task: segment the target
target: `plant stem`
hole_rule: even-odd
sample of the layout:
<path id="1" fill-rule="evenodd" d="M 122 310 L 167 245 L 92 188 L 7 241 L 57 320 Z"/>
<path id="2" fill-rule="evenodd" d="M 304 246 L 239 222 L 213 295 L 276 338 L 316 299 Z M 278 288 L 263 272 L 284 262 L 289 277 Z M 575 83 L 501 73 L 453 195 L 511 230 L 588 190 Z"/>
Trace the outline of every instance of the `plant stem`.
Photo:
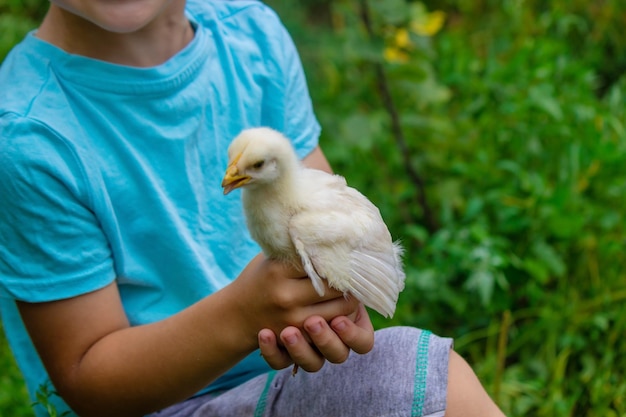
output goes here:
<path id="1" fill-rule="evenodd" d="M 498 338 L 497 355 L 496 373 L 494 381 L 493 397 L 495 402 L 499 403 L 506 358 L 507 354 L 508 334 L 512 319 L 510 310 L 505 310 L 502 315 L 502 319 Z"/>
<path id="2" fill-rule="evenodd" d="M 436 232 L 438 228 L 426 195 L 425 185 L 423 179 L 411 162 L 409 149 L 400 120 L 398 111 L 392 96 L 388 80 L 383 64 L 377 61 L 374 66 L 377 88 L 384 106 L 391 119 L 391 125 L 393 136 L 402 156 L 404 168 L 411 181 L 416 187 L 418 191 L 416 198 L 421 208 L 424 220 L 424 225 L 431 235 Z M 368 6 L 367 0 L 359 0 L 361 19 L 370 38 L 375 37 Z"/>

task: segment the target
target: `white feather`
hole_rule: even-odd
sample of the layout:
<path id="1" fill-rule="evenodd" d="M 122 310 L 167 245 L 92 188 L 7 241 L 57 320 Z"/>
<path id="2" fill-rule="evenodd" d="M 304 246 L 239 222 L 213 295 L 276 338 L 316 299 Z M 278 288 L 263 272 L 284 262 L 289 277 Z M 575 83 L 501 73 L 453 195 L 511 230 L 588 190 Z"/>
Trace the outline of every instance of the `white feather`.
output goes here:
<path id="1" fill-rule="evenodd" d="M 250 232 L 268 257 L 301 264 L 320 296 L 324 293 L 323 279 L 327 280 L 329 286 L 352 296 L 387 317 L 393 316 L 399 293 L 403 290 L 405 277 L 401 263 L 402 249 L 398 243 L 394 243 L 378 209 L 365 197 L 354 188 L 348 187 L 344 178 L 317 170 L 304 168 L 299 162 L 290 142 L 279 133 L 268 128 L 247 129 L 234 140 L 229 149 L 230 163 L 252 178 L 243 187 L 243 203 Z M 252 168 L 262 160 L 263 169 Z"/>

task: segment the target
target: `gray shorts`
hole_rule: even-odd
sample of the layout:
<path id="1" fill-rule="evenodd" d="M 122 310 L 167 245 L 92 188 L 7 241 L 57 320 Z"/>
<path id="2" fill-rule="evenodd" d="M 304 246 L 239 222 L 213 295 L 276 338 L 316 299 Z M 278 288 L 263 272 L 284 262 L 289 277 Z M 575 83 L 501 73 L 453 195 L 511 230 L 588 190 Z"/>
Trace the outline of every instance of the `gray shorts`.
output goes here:
<path id="1" fill-rule="evenodd" d="M 290 368 L 261 375 L 241 385 L 219 395 L 206 395 L 193 398 L 151 415 L 151 417 L 309 417 L 368 417 L 443 416 L 446 408 L 446 399 L 449 355 L 452 344 L 452 339 L 438 337 L 429 332 L 409 327 L 395 327 L 376 331 L 375 348 L 366 355 L 351 354 L 347 361 L 341 364 L 326 363 L 320 371 L 315 373 L 299 372 L 293 377 Z"/>

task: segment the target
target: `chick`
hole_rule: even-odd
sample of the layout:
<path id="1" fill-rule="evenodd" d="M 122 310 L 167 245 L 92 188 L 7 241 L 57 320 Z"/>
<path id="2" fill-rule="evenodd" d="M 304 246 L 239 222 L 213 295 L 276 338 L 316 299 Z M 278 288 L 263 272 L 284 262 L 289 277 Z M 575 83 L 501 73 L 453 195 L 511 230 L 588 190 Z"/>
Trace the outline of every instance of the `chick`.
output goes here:
<path id="1" fill-rule="evenodd" d="M 228 150 L 229 164 L 222 183 L 225 195 L 242 186 L 242 200 L 248 228 L 252 237 L 260 246 L 268 258 L 303 266 L 318 294 L 324 295 L 323 279 L 327 280 L 329 286 L 354 297 L 364 304 L 386 317 L 391 317 L 394 313 L 399 293 L 403 290 L 405 277 L 401 262 L 402 247 L 394 242 L 377 208 L 361 193 L 347 185 L 343 177 L 304 167 L 299 161 L 290 141 L 277 131 L 267 128 L 246 129 L 233 140 Z"/>

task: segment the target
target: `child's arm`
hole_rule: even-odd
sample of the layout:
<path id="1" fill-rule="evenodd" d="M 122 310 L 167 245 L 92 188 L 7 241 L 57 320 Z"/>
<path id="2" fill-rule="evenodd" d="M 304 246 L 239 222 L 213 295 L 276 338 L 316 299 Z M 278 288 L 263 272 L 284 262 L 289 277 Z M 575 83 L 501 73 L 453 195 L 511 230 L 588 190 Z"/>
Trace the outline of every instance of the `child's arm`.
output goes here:
<path id="1" fill-rule="evenodd" d="M 332 169 L 323 152 L 319 146 L 318 146 L 308 155 L 304 158 L 303 162 L 307 167 L 312 168 L 318 169 L 332 174 Z"/>
<path id="2" fill-rule="evenodd" d="M 318 316 L 326 320 L 355 313 L 358 308 L 357 302 L 346 300 L 340 292 L 328 289 L 322 301 L 306 278 L 293 269 L 257 256 L 233 283 L 168 319 L 148 325 L 130 326 L 123 310 L 116 283 L 82 296 L 65 300 L 35 304 L 18 303 L 25 324 L 58 392 L 80 416 L 134 416 L 149 413 L 189 397 L 222 374 L 244 357 L 258 347 L 257 334 L 265 327 L 278 334 L 288 326 L 302 327 L 307 317 Z M 299 359 L 305 367 L 309 360 L 307 355 Z"/>

